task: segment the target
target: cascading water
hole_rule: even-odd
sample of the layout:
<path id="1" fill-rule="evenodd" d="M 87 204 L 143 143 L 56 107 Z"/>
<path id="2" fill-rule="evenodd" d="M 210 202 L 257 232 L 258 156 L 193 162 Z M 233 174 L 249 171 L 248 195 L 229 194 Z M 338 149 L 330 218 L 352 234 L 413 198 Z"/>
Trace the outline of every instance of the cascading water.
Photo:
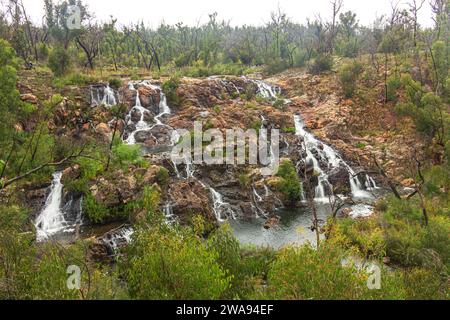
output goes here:
<path id="1" fill-rule="evenodd" d="M 111 107 L 117 104 L 115 93 L 113 89 L 108 85 L 105 87 L 93 86 L 92 85 L 90 89 L 91 95 L 91 105 L 94 107 L 103 105 L 107 107 Z"/>
<path id="2" fill-rule="evenodd" d="M 136 91 L 136 98 L 135 105 L 130 111 L 126 118 L 126 122 L 128 126 L 129 125 L 133 124 L 132 119 L 131 121 L 133 112 L 139 112 L 140 116 L 140 119 L 136 125 L 135 123 L 135 130 L 131 133 L 126 141 L 129 144 L 135 144 L 136 142 L 135 138 L 135 134 L 140 131 L 148 130 L 151 128 L 145 120 L 145 115 L 149 113 L 148 110 L 142 107 L 140 98 L 139 93 L 139 91 L 135 89 L 134 85 L 130 82 L 129 85 L 129 89 L 135 91 Z"/>
<path id="3" fill-rule="evenodd" d="M 111 232 L 104 236 L 101 240 L 108 249 L 110 255 L 117 255 L 122 247 L 126 246 L 132 241 L 132 237 L 135 231 L 131 226 L 126 226 Z"/>
<path id="4" fill-rule="evenodd" d="M 165 206 L 163 210 L 164 215 L 167 223 L 169 224 L 176 220 L 176 216 L 174 215 L 173 210 L 172 204 L 168 202 Z"/>
<path id="5" fill-rule="evenodd" d="M 130 111 L 126 118 L 127 125 L 133 125 L 132 116 L 134 112 L 139 112 L 140 116 L 140 120 L 138 122 L 135 126 L 135 130 L 131 132 L 126 140 L 128 144 L 136 144 L 135 134 L 139 132 L 144 131 L 150 131 L 157 126 L 166 126 L 161 119 L 163 116 L 171 114 L 171 110 L 167 103 L 167 98 L 160 87 L 154 85 L 147 81 L 143 81 L 138 83 L 139 85 L 146 86 L 154 90 L 158 90 L 160 93 L 160 98 L 159 109 L 160 113 L 154 117 L 155 125 L 149 125 L 145 120 L 145 115 L 150 113 L 147 109 L 142 106 L 141 101 L 139 94 L 139 90 L 137 90 L 133 82 L 130 82 L 128 86 L 130 91 L 131 90 L 136 92 L 136 102 L 134 107 Z M 179 136 L 177 137 L 172 134 L 171 140 L 174 145 L 179 140 Z"/>
<path id="6" fill-rule="evenodd" d="M 211 187 L 209 187 L 213 201 L 213 210 L 217 220 L 220 222 L 224 222 L 228 218 L 232 217 L 230 218 L 236 219 L 235 213 L 234 212 L 231 208 L 229 203 L 225 202 L 224 203 L 223 197 L 221 194 Z"/>
<path id="7" fill-rule="evenodd" d="M 321 202 L 328 202 L 329 200 L 326 194 L 326 188 L 332 189 L 327 173 L 321 168 L 319 160 L 327 164 L 329 170 L 342 166 L 345 167 L 348 172 L 352 195 L 356 198 L 373 198 L 367 191 L 363 189 L 363 185 L 354 171 L 331 147 L 321 142 L 313 135 L 306 130 L 303 122 L 300 116 L 296 115 L 294 119 L 297 135 L 303 137 L 305 150 L 307 155 L 306 162 L 307 164 L 312 163 L 315 172 L 318 176 L 318 185 L 315 190 L 315 200 Z M 367 180 L 366 187 L 376 188 L 374 180 L 367 175 Z"/>
<path id="8" fill-rule="evenodd" d="M 63 191 L 64 185 L 61 183 L 62 173 L 58 172 L 53 175 L 53 179 L 49 196 L 46 201 L 45 206 L 41 213 L 37 216 L 35 223 L 37 234 L 37 241 L 39 242 L 44 241 L 56 235 L 66 233 L 73 233 L 82 222 L 81 211 L 81 199 L 80 202 L 80 208 L 78 208 L 78 213 L 76 218 L 72 221 L 67 221 L 65 217 L 65 212 L 68 211 L 73 203 L 73 200 L 69 201 L 63 208 L 62 203 Z"/>
<path id="9" fill-rule="evenodd" d="M 260 80 L 254 80 L 254 81 L 258 87 L 258 94 L 260 94 L 263 98 L 276 100 L 277 99 L 277 95 L 281 93 L 279 88 L 278 87 L 274 87 Z"/>

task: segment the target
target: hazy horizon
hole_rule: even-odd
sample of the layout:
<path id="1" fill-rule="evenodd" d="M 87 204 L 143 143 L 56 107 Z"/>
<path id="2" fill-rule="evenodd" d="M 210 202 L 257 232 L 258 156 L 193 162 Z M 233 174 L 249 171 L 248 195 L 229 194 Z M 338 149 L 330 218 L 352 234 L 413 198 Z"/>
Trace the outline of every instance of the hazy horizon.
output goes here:
<path id="1" fill-rule="evenodd" d="M 180 0 L 166 0 L 161 2 L 138 0 L 127 0 L 125 6 L 123 1 L 113 0 L 91 0 L 86 2 L 89 8 L 94 14 L 97 21 L 108 21 L 112 15 L 122 25 L 127 25 L 133 22 L 142 21 L 154 28 L 162 22 L 173 24 L 180 22 L 190 26 L 207 21 L 209 13 L 217 12 L 219 20 L 229 21 L 232 26 L 247 25 L 260 25 L 270 20 L 270 13 L 276 10 L 279 6 L 294 22 L 305 23 L 308 18 L 312 19 L 318 15 L 325 21 L 330 19 L 331 13 L 330 0 L 307 1 L 303 0 L 228 0 L 228 2 L 207 0 L 194 0 L 190 1 Z M 368 0 L 344 0 L 343 12 L 351 10 L 356 13 L 361 25 L 370 25 L 377 17 L 389 13 L 391 6 L 391 0 L 382 0 L 378 1 Z M 28 14 L 35 23 L 42 23 L 44 0 L 23 0 Z M 427 0 L 419 14 L 419 21 L 422 26 L 429 27 L 433 25 L 431 9 Z M 406 7 L 407 1 L 401 1 L 399 6 Z"/>

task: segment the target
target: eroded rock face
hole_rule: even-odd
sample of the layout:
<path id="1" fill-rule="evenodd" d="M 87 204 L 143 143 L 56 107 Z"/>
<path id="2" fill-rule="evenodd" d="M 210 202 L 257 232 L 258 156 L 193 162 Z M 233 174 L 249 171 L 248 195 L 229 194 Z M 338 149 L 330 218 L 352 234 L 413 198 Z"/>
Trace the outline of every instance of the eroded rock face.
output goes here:
<path id="1" fill-rule="evenodd" d="M 334 191 L 337 194 L 341 194 L 346 195 L 350 193 L 351 189 L 349 178 L 349 174 L 346 168 L 345 168 L 341 166 L 337 168 L 334 168 L 328 175 L 328 181 L 333 185 Z"/>
<path id="2" fill-rule="evenodd" d="M 97 181 L 90 188 L 91 193 L 98 203 L 102 204 L 108 208 L 117 207 L 135 200 L 139 195 L 140 186 L 138 184 L 136 178 L 132 175 L 128 175 L 120 170 L 107 177 L 109 178 L 102 177 Z"/>
<path id="3" fill-rule="evenodd" d="M 174 181 L 169 185 L 168 196 L 173 206 L 173 213 L 179 218 L 182 223 L 188 222 L 194 215 L 202 215 L 207 221 L 214 222 L 216 221 L 211 204 L 210 195 L 208 191 L 195 179 L 188 179 L 190 180 Z"/>
<path id="4" fill-rule="evenodd" d="M 231 98 L 236 97 L 247 90 L 247 86 L 252 86 L 250 90 L 253 90 L 256 94 L 257 87 L 246 79 L 242 78 L 221 79 L 217 78 L 210 78 L 203 80 L 189 79 L 185 79 L 184 83 L 182 83 L 177 91 L 177 95 L 182 99 L 184 105 L 189 105 L 204 108 L 211 108 L 222 103 Z"/>

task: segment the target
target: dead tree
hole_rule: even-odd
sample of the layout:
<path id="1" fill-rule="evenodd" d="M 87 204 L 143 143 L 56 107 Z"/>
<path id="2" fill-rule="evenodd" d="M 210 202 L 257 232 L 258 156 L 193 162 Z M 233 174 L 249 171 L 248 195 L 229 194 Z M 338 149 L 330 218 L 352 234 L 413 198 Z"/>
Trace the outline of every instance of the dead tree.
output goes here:
<path id="1" fill-rule="evenodd" d="M 337 19 L 340 11 L 341 11 L 343 4 L 343 0 L 333 0 L 331 1 L 332 9 L 332 22 L 330 27 L 329 50 L 330 54 L 333 54 L 334 48 L 334 44 L 337 33 L 338 28 L 337 27 Z"/>

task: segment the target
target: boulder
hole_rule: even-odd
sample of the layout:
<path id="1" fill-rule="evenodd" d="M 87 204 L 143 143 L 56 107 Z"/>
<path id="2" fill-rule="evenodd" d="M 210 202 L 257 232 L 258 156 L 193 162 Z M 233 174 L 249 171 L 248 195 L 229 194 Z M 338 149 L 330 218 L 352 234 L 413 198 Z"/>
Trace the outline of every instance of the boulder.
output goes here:
<path id="1" fill-rule="evenodd" d="M 183 223 L 189 222 L 194 215 L 201 215 L 208 221 L 215 222 L 216 220 L 211 203 L 209 191 L 202 186 L 196 179 L 189 179 L 191 180 L 176 181 L 170 184 L 169 191 L 169 195 L 170 201 L 173 205 L 173 212 Z"/>
<path id="2" fill-rule="evenodd" d="M 334 168 L 328 175 L 328 180 L 334 188 L 334 192 L 338 194 L 348 194 L 351 190 L 351 188 L 349 178 L 349 173 L 345 167 L 339 166 L 341 167 Z"/>
<path id="3" fill-rule="evenodd" d="M 111 129 L 109 125 L 105 123 L 100 123 L 95 127 L 95 131 L 100 135 L 102 140 L 106 142 L 110 141 L 112 138 L 112 133 Z"/>
<path id="4" fill-rule="evenodd" d="M 159 114 L 159 106 L 161 98 L 160 92 L 158 89 L 147 86 L 140 86 L 138 89 L 140 99 L 142 107 L 143 107 L 150 110 L 151 112 L 155 114 Z"/>
<path id="5" fill-rule="evenodd" d="M 37 105 L 39 101 L 37 97 L 34 95 L 30 93 L 25 93 L 27 94 L 22 94 L 20 97 L 20 99 L 24 102 L 32 104 Z"/>

